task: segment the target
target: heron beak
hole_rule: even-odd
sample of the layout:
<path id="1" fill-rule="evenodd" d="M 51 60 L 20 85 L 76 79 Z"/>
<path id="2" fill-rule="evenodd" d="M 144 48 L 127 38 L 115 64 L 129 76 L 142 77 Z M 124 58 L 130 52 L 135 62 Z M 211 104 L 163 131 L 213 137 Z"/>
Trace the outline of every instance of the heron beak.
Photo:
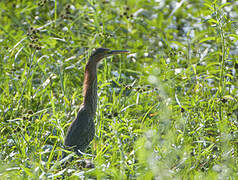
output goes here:
<path id="1" fill-rule="evenodd" d="M 117 54 L 126 54 L 130 52 L 126 50 L 111 50 L 111 52 L 110 50 L 108 54 L 112 55 Z"/>

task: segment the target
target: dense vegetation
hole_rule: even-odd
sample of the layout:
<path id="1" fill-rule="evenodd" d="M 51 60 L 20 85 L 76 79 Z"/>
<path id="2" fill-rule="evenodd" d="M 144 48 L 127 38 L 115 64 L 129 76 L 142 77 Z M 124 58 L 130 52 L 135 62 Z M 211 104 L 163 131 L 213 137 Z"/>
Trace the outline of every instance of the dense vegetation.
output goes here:
<path id="1" fill-rule="evenodd" d="M 5 0 L 0 2 L 0 134 L 0 179 L 31 178 L 106 178 L 131 179 L 135 178 L 148 179 L 156 178 L 169 179 L 200 179 L 234 179 L 238 178 L 238 96 L 237 81 L 238 59 L 238 7 L 236 1 L 183 1 L 178 2 L 171 0 L 116 0 L 106 1 L 80 0 L 63 0 L 59 1 L 47 0 L 30 1 L 24 0 Z M 98 106 L 96 118 L 96 136 L 84 156 L 78 157 L 64 149 L 63 142 L 65 133 L 70 123 L 75 117 L 82 101 L 82 86 L 84 69 L 88 56 L 95 47 L 130 50 L 131 54 L 105 59 L 99 67 L 98 82 Z M 91 159 L 95 167 L 88 167 L 82 164 L 82 159 Z M 64 152 L 66 157 L 61 156 Z"/>

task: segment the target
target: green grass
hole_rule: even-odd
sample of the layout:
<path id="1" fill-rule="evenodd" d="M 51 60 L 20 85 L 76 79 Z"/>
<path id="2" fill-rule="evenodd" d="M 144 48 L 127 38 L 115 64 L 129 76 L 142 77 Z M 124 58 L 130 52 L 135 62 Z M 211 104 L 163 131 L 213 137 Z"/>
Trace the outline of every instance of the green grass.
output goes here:
<path id="1" fill-rule="evenodd" d="M 170 0 L 161 2 L 141 0 L 117 1 L 52 1 L 48 0 L 34 1 L 7 1 L 0 1 L 0 127 L 0 179 L 42 179 L 55 178 L 140 179 L 238 179 L 238 91 L 237 86 L 238 55 L 237 51 L 238 41 L 238 7 L 236 1 L 223 4 L 218 1 L 182 1 L 181 6 Z M 125 49 L 131 51 L 131 55 L 117 56 L 103 60 L 98 71 L 98 106 L 96 118 L 96 136 L 83 157 L 78 157 L 64 149 L 63 142 L 66 131 L 70 123 L 75 117 L 82 101 L 82 88 L 84 68 L 89 54 L 96 47 L 105 47 L 113 49 Z M 82 168 L 79 161 L 83 159 L 91 159 L 96 168 Z M 66 159 L 62 159 L 63 152 L 67 154 Z M 69 161 L 72 156 L 76 157 Z"/>

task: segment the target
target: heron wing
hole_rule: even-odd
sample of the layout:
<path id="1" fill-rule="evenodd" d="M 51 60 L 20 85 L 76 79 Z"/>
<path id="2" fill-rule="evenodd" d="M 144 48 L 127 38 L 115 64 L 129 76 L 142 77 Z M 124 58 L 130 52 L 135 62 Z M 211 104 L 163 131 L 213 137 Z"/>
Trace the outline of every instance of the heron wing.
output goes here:
<path id="1" fill-rule="evenodd" d="M 90 117 L 86 110 L 87 109 L 81 108 L 78 113 L 77 117 L 71 124 L 67 132 L 67 134 L 65 140 L 65 145 L 68 146 L 75 146 L 82 151 L 85 149 L 92 140 L 94 136 L 95 130 L 94 126 L 93 117 Z"/>

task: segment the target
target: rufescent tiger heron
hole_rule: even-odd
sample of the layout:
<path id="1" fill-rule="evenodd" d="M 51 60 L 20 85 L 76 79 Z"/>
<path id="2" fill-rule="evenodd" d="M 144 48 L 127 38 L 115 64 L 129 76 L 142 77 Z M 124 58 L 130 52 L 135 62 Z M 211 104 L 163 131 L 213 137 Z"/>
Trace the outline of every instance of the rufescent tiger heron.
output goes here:
<path id="1" fill-rule="evenodd" d="M 97 65 L 103 58 L 118 54 L 129 53 L 129 51 L 123 50 L 112 50 L 104 48 L 98 48 L 93 52 L 88 61 L 86 65 L 84 77 L 83 90 L 83 102 L 79 110 L 76 118 L 71 124 L 68 130 L 66 135 L 64 144 L 72 150 L 73 150 L 79 155 L 83 153 L 89 144 L 93 139 L 95 134 L 95 130 L 94 117 L 96 113 L 97 103 Z"/>

